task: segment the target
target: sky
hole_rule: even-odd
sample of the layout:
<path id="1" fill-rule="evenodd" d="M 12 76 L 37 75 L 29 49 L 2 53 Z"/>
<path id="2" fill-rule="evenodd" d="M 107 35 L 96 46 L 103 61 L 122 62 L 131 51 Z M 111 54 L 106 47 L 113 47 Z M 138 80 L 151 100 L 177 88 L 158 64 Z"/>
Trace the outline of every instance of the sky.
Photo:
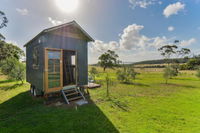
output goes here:
<path id="1" fill-rule="evenodd" d="M 160 47 L 167 44 L 173 44 L 174 40 L 180 40 L 179 44 L 176 44 L 181 48 L 190 48 L 193 54 L 200 54 L 200 0 L 76 0 L 76 8 L 74 7 L 73 3 L 67 2 L 63 5 L 63 0 L 1 0 L 0 6 L 0 10 L 4 12 L 9 21 L 8 26 L 0 30 L 0 32 L 6 37 L 6 41 L 13 43 L 24 49 L 23 45 L 44 29 L 47 28 L 74 20 L 81 25 L 83 29 L 93 37 L 95 41 L 88 44 L 88 58 L 89 64 L 97 63 L 99 55 L 100 55 L 109 49 L 115 51 L 123 62 L 133 62 L 158 59 L 162 58 L 157 50 Z M 68 6 L 62 6 L 66 4 L 68 3 Z M 69 11 L 70 7 L 73 11 Z M 66 1 L 72 1 L 70 0 L 64 0 Z"/>

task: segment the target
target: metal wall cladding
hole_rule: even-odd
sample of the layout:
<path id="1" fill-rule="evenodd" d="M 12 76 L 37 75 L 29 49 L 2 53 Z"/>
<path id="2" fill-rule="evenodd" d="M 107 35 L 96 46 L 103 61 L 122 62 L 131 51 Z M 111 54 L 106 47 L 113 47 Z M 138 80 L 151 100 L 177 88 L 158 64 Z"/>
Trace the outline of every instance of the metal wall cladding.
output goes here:
<path id="1" fill-rule="evenodd" d="M 31 43 L 27 45 L 26 50 L 26 67 L 27 81 L 32 84 L 36 87 L 38 91 L 40 91 L 44 89 L 43 87 L 44 73 L 44 48 L 54 48 L 66 50 L 73 50 L 77 52 L 77 60 L 78 84 L 81 85 L 86 85 L 88 82 L 88 58 L 87 41 L 85 40 L 78 39 L 74 38 L 61 36 L 55 35 L 51 33 L 46 33 L 44 34 L 40 36 L 35 39 Z M 39 49 L 39 65 L 38 69 L 33 69 L 33 51 L 34 47 L 38 47 Z M 42 41 L 40 40 L 41 36 L 42 36 L 43 40 Z"/>

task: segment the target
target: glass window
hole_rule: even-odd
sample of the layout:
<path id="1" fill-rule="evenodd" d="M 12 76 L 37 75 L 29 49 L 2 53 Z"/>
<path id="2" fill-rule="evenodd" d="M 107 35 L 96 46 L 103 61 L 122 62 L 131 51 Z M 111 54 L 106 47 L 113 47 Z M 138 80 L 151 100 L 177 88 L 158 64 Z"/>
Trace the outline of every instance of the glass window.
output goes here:
<path id="1" fill-rule="evenodd" d="M 33 50 L 33 69 L 38 69 L 39 67 L 39 47 L 35 47 Z"/>

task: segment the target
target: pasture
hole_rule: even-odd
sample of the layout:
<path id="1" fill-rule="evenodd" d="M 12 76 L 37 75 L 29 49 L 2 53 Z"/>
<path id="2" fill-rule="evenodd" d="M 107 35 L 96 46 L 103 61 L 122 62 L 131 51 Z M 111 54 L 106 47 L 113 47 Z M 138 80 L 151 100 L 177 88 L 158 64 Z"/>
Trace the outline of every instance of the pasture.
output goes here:
<path id="1" fill-rule="evenodd" d="M 0 75 L 0 133 L 46 132 L 50 133 L 57 132 L 70 132 L 68 133 L 82 132 L 103 133 L 101 132 L 143 133 L 191 133 L 195 132 L 196 133 L 200 132 L 200 80 L 195 77 L 195 72 L 187 71 L 183 71 L 176 77 L 169 80 L 169 84 L 165 84 L 165 81 L 162 76 L 162 71 L 151 69 L 146 70 L 144 69 L 136 71 L 141 72 L 131 84 L 124 84 L 117 81 L 115 74 L 116 70 L 106 70 L 112 79 L 113 83 L 109 88 L 110 96 L 106 98 L 106 88 L 104 80 L 106 75 L 101 68 L 97 68 L 101 73 L 96 78 L 98 82 L 102 83 L 102 87 L 89 90 L 90 94 L 90 98 L 94 103 L 75 108 L 57 107 L 50 107 L 43 104 L 43 98 L 34 98 L 29 95 L 29 86 L 28 82 L 23 85 L 17 85 L 16 82 L 8 80 L 4 75 Z"/>

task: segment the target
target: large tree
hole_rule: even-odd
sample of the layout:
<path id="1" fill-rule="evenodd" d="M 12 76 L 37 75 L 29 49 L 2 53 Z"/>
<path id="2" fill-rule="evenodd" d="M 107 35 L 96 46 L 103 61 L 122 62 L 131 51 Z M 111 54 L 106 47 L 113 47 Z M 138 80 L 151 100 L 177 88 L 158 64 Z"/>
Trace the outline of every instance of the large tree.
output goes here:
<path id="1" fill-rule="evenodd" d="M 168 65 L 170 63 L 169 60 L 171 57 L 171 56 L 176 54 L 176 49 L 179 48 L 175 45 L 165 45 L 163 46 L 157 50 L 160 51 L 161 55 L 166 59 Z"/>
<path id="2" fill-rule="evenodd" d="M 4 12 L 0 11 L 0 29 L 7 26 L 8 21 L 7 17 L 6 17 Z M 0 40 L 4 40 L 5 38 L 0 32 Z"/>
<path id="3" fill-rule="evenodd" d="M 98 64 L 102 67 L 103 67 L 103 68 L 105 72 L 106 68 L 112 68 L 118 65 L 119 61 L 118 58 L 119 56 L 113 51 L 109 50 L 103 54 L 98 58 L 99 60 Z"/>
<path id="4" fill-rule="evenodd" d="M 5 41 L 1 41 L 0 39 L 0 61 L 5 60 L 8 58 L 14 58 L 18 60 L 22 57 L 24 56 L 24 51 L 17 46 L 14 45 L 10 43 L 6 43 Z"/>

